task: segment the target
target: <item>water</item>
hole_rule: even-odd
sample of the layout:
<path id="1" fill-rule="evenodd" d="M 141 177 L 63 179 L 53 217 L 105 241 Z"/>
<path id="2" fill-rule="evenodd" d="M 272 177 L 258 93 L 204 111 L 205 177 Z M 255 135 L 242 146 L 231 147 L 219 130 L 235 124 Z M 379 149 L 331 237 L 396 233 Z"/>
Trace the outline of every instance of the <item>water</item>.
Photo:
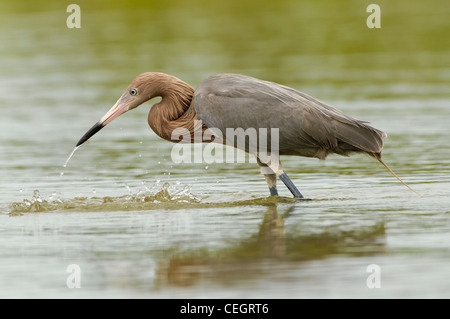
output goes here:
<path id="1" fill-rule="evenodd" d="M 449 7 L 443 0 L 432 5 L 402 1 L 378 3 L 382 9 L 382 29 L 371 30 L 366 27 L 366 5 L 359 2 L 270 1 L 184 2 L 175 0 L 166 2 L 110 2 L 103 4 L 79 1 L 82 12 L 81 30 L 66 28 L 67 9 L 56 0 L 37 4 L 31 1 L 1 3 L 0 18 L 0 106 L 2 113 L 0 120 L 0 297 L 174 298 L 230 297 L 275 298 L 361 298 L 450 298 L 449 266 L 450 192 L 449 163 L 450 76 Z M 272 198 L 256 164 L 173 163 L 170 156 L 173 145 L 157 137 L 148 127 L 146 120 L 150 102 L 110 123 L 75 152 L 75 143 L 115 102 L 136 75 L 146 71 L 159 71 L 176 75 L 195 87 L 208 75 L 221 72 L 242 73 L 288 85 L 318 97 L 354 117 L 368 121 L 388 133 L 383 154 L 384 161 L 421 196 L 412 193 L 375 160 L 361 155 L 348 158 L 331 156 L 325 161 L 292 157 L 282 158 L 284 168 L 308 201 L 291 200 L 289 192 L 279 184 L 280 198 Z M 380 288 L 369 288 L 367 283 L 373 263 L 381 270 Z M 81 271 L 80 288 L 68 288 L 67 283 L 74 263 Z"/>
<path id="2" fill-rule="evenodd" d="M 75 147 L 63 165 L 63 168 L 66 168 L 68 164 L 68 163 L 73 156 L 76 151 L 80 146 L 76 146 L 78 147 Z M 64 175 L 64 171 L 63 172 L 62 170 L 61 175 Z"/>

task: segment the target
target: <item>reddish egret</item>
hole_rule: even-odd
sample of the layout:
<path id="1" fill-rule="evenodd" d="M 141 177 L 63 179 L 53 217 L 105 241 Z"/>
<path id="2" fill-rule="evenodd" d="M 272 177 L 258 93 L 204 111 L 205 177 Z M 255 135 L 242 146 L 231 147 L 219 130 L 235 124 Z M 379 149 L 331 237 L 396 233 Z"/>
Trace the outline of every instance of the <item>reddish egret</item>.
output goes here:
<path id="1" fill-rule="evenodd" d="M 300 192 L 284 171 L 278 160 L 277 155 L 294 155 L 324 159 L 330 154 L 348 155 L 355 152 L 366 153 L 379 161 L 396 177 L 409 188 L 381 159 L 381 152 L 386 134 L 362 121 L 351 118 L 340 111 L 306 94 L 285 86 L 242 75 L 232 74 L 221 74 L 210 76 L 201 83 L 195 91 L 191 86 L 176 77 L 162 73 L 148 72 L 136 77 L 131 83 L 116 103 L 78 142 L 78 147 L 118 116 L 155 97 L 161 97 L 162 101 L 152 106 L 148 116 L 148 122 L 153 131 L 162 138 L 174 142 L 180 142 L 172 139 L 172 132 L 179 128 L 190 131 L 192 142 L 196 142 L 194 135 L 196 120 L 201 120 L 203 133 L 207 128 L 214 128 L 224 132 L 229 128 L 278 129 L 277 154 L 269 146 L 265 154 L 250 150 L 247 142 L 244 149 L 255 156 L 268 185 L 271 195 L 277 196 L 276 180 L 278 176 L 296 198 L 304 198 Z M 225 144 L 236 146 L 224 137 Z M 271 139 L 270 130 L 265 138 Z M 265 161 L 261 160 L 261 155 L 265 155 Z"/>

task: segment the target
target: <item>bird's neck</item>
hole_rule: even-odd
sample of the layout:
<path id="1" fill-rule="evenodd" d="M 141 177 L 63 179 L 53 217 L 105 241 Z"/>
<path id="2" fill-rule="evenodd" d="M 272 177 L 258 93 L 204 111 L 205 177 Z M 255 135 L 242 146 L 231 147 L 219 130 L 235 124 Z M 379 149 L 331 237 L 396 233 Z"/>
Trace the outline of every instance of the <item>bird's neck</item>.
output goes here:
<path id="1" fill-rule="evenodd" d="M 151 108 L 148 118 L 148 122 L 153 131 L 162 138 L 175 143 L 182 141 L 186 141 L 186 134 L 188 131 L 191 138 L 191 142 L 194 142 L 194 132 L 200 128 L 194 126 L 198 117 L 192 105 L 194 90 L 190 85 L 176 78 L 172 78 L 164 84 L 160 86 L 159 92 L 156 92 L 155 96 L 161 96 L 162 100 Z M 201 132 L 205 131 L 206 127 L 202 127 Z"/>

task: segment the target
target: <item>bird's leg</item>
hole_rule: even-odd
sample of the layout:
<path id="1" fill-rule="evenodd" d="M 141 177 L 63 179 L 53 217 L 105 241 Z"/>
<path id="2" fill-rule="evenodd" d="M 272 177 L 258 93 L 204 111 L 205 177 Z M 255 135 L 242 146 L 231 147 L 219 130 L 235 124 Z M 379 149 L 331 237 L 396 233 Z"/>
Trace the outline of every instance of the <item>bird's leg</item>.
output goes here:
<path id="1" fill-rule="evenodd" d="M 261 162 L 259 158 L 257 157 L 256 157 L 258 165 L 260 166 L 261 172 L 264 176 L 267 184 L 269 188 L 271 196 L 278 196 L 277 186 L 276 188 L 277 177 L 275 173 L 269 168 L 267 164 Z"/>
<path id="2" fill-rule="evenodd" d="M 277 196 L 276 185 L 276 177 L 280 178 L 295 198 L 305 198 L 296 187 L 292 181 L 288 176 L 283 169 L 278 157 L 272 155 L 262 154 L 266 161 L 262 161 L 257 155 L 257 161 L 262 173 L 263 173 L 272 195 Z M 273 186 L 276 193 L 272 193 L 272 188 Z"/>
<path id="3" fill-rule="evenodd" d="M 264 174 L 265 179 L 268 185 L 271 196 L 278 196 L 278 193 L 276 185 L 276 175 L 274 174 Z"/>
<path id="4" fill-rule="evenodd" d="M 302 194 L 300 192 L 296 187 L 292 181 L 284 171 L 283 169 L 282 172 L 282 173 L 278 175 L 283 182 L 293 195 L 296 198 L 304 198 Z"/>

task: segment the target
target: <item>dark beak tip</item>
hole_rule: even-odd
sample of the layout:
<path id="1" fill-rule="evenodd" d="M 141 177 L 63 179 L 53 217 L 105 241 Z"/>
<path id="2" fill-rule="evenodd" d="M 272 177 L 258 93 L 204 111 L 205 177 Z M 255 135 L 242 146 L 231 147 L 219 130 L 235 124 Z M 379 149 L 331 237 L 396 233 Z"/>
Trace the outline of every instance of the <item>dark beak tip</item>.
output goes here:
<path id="1" fill-rule="evenodd" d="M 87 141 L 83 139 L 83 138 L 81 139 L 80 139 L 76 145 L 76 147 L 77 147 L 85 143 Z"/>
<path id="2" fill-rule="evenodd" d="M 88 130 L 78 142 L 76 145 L 76 147 L 80 146 L 81 145 L 103 128 L 106 125 L 104 125 L 100 122 L 98 122 Z"/>

